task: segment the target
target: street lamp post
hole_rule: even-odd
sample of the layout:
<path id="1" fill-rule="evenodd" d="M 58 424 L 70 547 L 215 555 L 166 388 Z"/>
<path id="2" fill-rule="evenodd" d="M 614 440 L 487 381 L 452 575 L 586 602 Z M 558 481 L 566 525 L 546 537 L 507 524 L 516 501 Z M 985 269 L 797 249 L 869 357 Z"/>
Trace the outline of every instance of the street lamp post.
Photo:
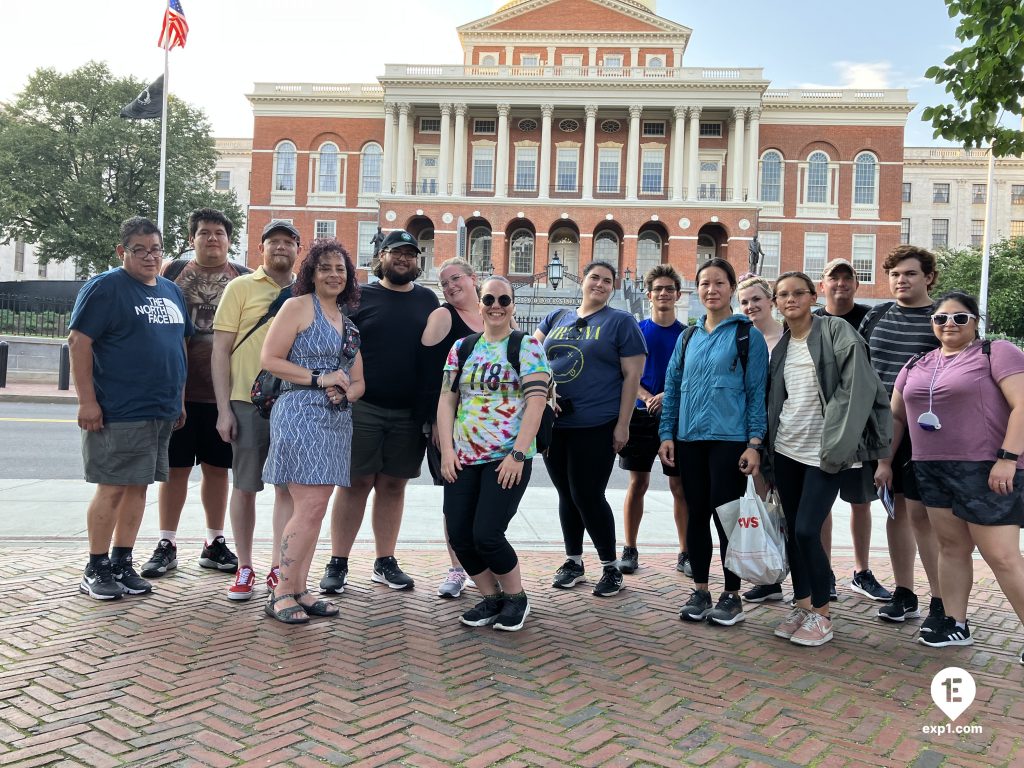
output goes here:
<path id="1" fill-rule="evenodd" d="M 557 250 L 553 256 L 547 267 L 547 275 L 549 283 L 553 286 L 553 290 L 557 291 L 563 276 L 563 266 L 559 258 Z"/>
<path id="2" fill-rule="evenodd" d="M 623 295 L 627 303 L 631 302 L 632 274 L 631 269 L 627 266 L 624 271 L 623 290 Z"/>

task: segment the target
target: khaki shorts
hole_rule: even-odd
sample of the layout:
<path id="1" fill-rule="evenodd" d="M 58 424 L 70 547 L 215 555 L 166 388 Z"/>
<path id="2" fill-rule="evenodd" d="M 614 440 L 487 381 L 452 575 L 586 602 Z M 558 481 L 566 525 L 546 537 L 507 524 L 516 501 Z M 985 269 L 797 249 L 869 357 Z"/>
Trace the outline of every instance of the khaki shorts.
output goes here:
<path id="1" fill-rule="evenodd" d="M 230 401 L 231 409 L 236 421 L 236 435 L 232 445 L 232 470 L 233 484 L 236 489 L 247 492 L 258 493 L 265 488 L 262 478 L 270 443 L 270 421 L 259 414 L 254 405 L 240 401 Z"/>
<path id="2" fill-rule="evenodd" d="M 168 446 L 175 421 L 153 420 L 109 422 L 98 432 L 82 431 L 82 449 L 85 479 L 89 483 L 108 485 L 148 485 L 154 482 L 165 482 L 168 478 Z"/>
<path id="3" fill-rule="evenodd" d="M 411 479 L 419 476 L 427 440 L 419 423 L 413 418 L 413 409 L 391 409 L 378 407 L 362 401 L 358 401 L 352 405 L 353 428 L 351 468 L 351 475 L 373 475 L 378 473 L 400 478 Z"/>

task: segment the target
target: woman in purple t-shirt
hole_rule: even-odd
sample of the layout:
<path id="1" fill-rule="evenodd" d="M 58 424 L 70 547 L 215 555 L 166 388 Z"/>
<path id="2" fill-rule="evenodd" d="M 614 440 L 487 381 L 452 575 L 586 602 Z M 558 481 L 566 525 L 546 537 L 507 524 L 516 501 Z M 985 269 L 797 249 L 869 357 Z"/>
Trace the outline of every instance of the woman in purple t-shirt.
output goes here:
<path id="1" fill-rule="evenodd" d="M 967 603 L 973 580 L 972 553 L 976 545 L 1018 616 L 1024 622 L 1024 561 L 1018 547 L 1020 528 L 1024 523 L 1024 424 L 1024 353 L 1007 341 L 982 342 L 978 338 L 979 307 L 974 297 L 955 291 L 941 298 L 932 317 L 932 328 L 942 347 L 909 361 L 897 377 L 893 394 L 894 446 L 898 444 L 906 430 L 913 430 L 912 457 L 921 495 L 939 542 L 939 577 L 947 615 L 943 629 L 918 638 L 928 646 L 969 645 L 974 643 L 967 620 Z M 878 480 L 892 469 L 888 461 L 879 461 Z"/>

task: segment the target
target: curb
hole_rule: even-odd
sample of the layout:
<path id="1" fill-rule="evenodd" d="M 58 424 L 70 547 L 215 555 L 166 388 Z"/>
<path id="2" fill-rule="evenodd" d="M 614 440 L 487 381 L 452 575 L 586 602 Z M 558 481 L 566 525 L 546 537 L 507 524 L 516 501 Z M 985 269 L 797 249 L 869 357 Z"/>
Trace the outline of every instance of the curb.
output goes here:
<path id="1" fill-rule="evenodd" d="M 0 402 L 21 403 L 62 404 L 67 404 L 78 405 L 78 400 L 76 395 L 43 395 L 21 394 L 5 394 L 0 391 Z"/>

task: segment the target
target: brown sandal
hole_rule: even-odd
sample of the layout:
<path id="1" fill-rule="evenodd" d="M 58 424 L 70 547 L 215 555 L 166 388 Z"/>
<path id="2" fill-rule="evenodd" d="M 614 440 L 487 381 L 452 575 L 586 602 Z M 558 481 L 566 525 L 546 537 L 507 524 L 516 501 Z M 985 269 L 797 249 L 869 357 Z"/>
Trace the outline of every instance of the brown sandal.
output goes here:
<path id="1" fill-rule="evenodd" d="M 334 603 L 324 600 L 317 599 L 312 605 L 305 605 L 300 602 L 300 598 L 310 594 L 309 589 L 303 592 L 293 595 L 294 598 L 299 605 L 309 616 L 326 617 L 334 617 L 340 615 L 340 608 Z"/>
<path id="2" fill-rule="evenodd" d="M 272 593 L 265 607 L 265 614 L 285 624 L 304 624 L 310 621 L 307 608 L 298 603 L 297 597 L 293 595 L 283 595 L 275 597 Z M 297 605 L 278 610 L 273 607 L 277 602 L 286 598 L 292 598 L 296 600 Z"/>

